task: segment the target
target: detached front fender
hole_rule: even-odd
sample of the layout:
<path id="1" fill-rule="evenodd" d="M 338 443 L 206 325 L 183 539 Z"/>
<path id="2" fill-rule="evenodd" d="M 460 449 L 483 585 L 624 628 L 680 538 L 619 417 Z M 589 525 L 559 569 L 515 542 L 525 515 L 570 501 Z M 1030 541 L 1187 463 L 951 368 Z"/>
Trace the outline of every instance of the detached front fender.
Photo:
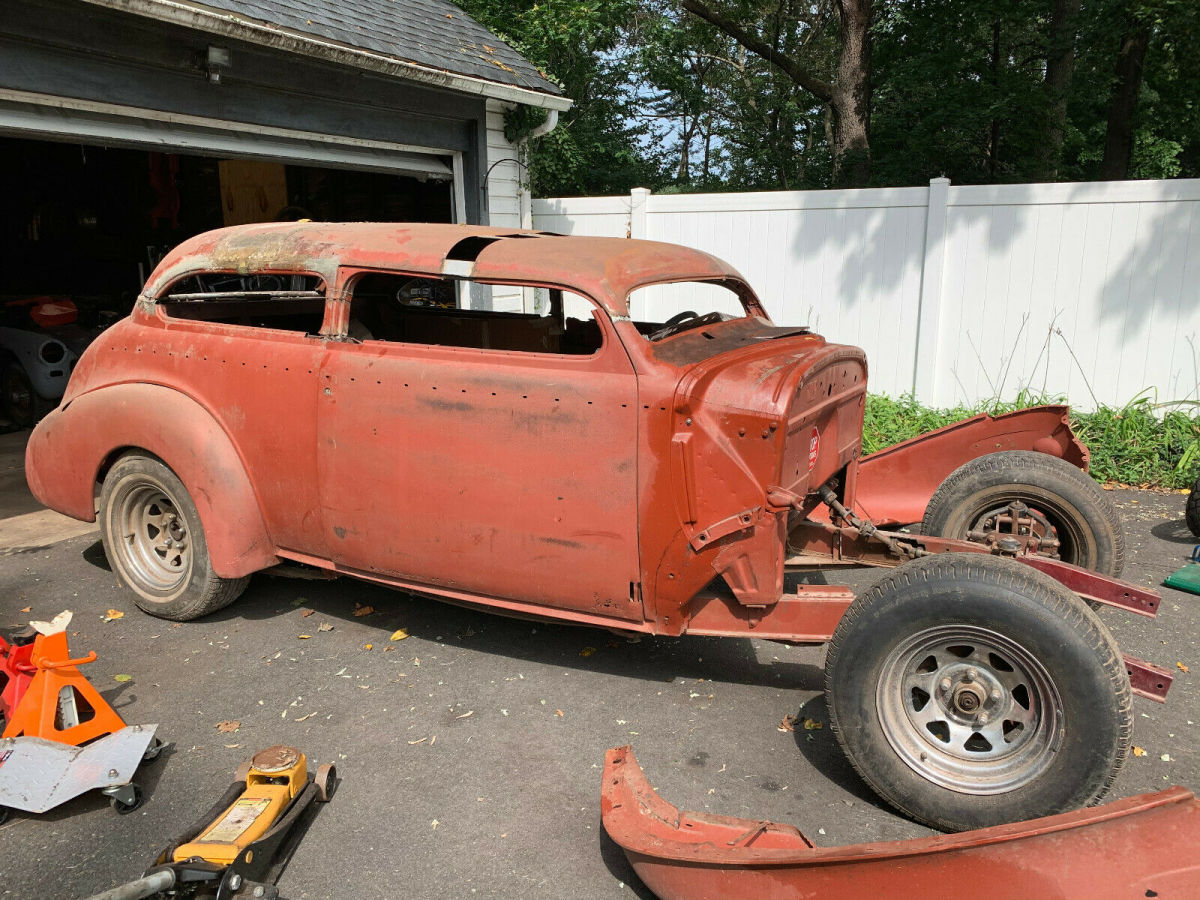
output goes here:
<path id="1" fill-rule="evenodd" d="M 930 498 L 941 484 L 954 470 L 976 458 L 995 452 L 1016 450 L 1042 452 L 1062 459 L 1087 472 L 1089 461 L 1089 450 L 1074 434 L 1069 421 L 1069 406 L 1033 407 L 997 416 L 982 414 L 896 444 L 872 454 L 859 463 L 854 494 L 854 511 L 878 525 L 908 524 L 921 521 Z"/>
<path id="2" fill-rule="evenodd" d="M 82 521 L 95 521 L 94 488 L 104 463 L 122 449 L 145 450 L 161 459 L 184 483 L 200 515 L 214 572 L 224 578 L 240 577 L 278 562 L 266 529 L 257 497 L 232 440 L 206 409 L 183 393 L 158 385 L 137 383 L 114 385 L 83 394 L 44 418 L 35 429 L 27 445 L 25 472 L 31 491 L 38 500 L 50 508 Z"/>
<path id="3" fill-rule="evenodd" d="M 792 825 L 679 810 L 655 794 L 628 746 L 608 750 L 604 769 L 601 807 L 603 824 L 610 837 L 622 848 L 641 880 L 662 900 L 837 900 L 884 896 L 897 900 L 937 900 L 968 895 L 977 900 L 1010 900 L 1014 898 L 1085 898 L 1103 900 L 1149 897 L 1195 898 L 1200 871 L 1200 849 L 1195 836 L 1200 824 L 1200 802 L 1182 786 L 1120 800 L 1107 805 L 968 832 L 900 841 L 819 848 Z"/>

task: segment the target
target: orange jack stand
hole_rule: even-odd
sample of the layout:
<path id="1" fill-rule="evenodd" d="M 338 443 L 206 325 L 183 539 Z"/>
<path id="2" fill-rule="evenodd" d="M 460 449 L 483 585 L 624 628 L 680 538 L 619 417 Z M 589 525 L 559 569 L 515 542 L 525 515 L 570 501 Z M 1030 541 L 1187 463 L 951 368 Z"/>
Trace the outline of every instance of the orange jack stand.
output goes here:
<path id="1" fill-rule="evenodd" d="M 37 670 L 3 731 L 3 737 L 36 737 L 77 746 L 121 730 L 127 725 L 76 667 L 94 661 L 98 657 L 94 651 L 82 658 L 70 659 L 65 630 L 48 635 L 40 634 L 36 637 L 30 660 Z"/>

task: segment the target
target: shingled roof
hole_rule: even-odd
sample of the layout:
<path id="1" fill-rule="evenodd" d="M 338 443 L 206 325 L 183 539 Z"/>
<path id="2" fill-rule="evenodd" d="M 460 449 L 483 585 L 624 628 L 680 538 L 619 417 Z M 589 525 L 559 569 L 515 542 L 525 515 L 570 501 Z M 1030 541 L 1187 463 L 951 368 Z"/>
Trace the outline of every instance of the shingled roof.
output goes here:
<path id="1" fill-rule="evenodd" d="M 561 110 L 571 105 L 558 86 L 547 79 L 526 59 L 448 0 L 203 0 L 86 0 L 93 3 L 288 50 L 462 90 Z"/>

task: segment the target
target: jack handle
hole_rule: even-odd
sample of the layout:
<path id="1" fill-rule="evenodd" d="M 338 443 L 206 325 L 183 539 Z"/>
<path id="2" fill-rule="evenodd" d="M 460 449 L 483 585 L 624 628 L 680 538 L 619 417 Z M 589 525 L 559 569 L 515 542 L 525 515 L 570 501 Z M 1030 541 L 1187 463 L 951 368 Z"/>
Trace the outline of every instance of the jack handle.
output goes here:
<path id="1" fill-rule="evenodd" d="M 98 657 L 96 651 L 91 651 L 86 657 L 59 661 L 52 661 L 38 660 L 37 667 L 44 669 L 58 669 L 91 663 L 95 661 Z"/>

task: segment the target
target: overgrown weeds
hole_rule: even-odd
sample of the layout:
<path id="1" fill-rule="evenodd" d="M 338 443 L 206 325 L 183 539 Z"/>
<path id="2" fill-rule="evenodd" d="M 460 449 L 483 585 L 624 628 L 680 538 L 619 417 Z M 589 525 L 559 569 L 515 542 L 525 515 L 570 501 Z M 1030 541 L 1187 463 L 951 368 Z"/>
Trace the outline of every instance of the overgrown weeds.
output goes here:
<path id="1" fill-rule="evenodd" d="M 1102 406 L 1093 412 L 1072 412 L 1072 422 L 1079 437 L 1091 449 L 1091 472 L 1099 481 L 1151 488 L 1190 489 L 1200 475 L 1200 403 L 1156 403 L 1141 395 L 1120 409 Z M 943 411 L 919 404 L 910 394 L 897 399 L 871 394 L 867 399 L 864 426 L 864 452 L 868 453 L 982 412 L 997 414 L 1049 402 L 1062 402 L 1025 392 L 1008 402 L 989 401 L 972 407 L 960 406 Z"/>

